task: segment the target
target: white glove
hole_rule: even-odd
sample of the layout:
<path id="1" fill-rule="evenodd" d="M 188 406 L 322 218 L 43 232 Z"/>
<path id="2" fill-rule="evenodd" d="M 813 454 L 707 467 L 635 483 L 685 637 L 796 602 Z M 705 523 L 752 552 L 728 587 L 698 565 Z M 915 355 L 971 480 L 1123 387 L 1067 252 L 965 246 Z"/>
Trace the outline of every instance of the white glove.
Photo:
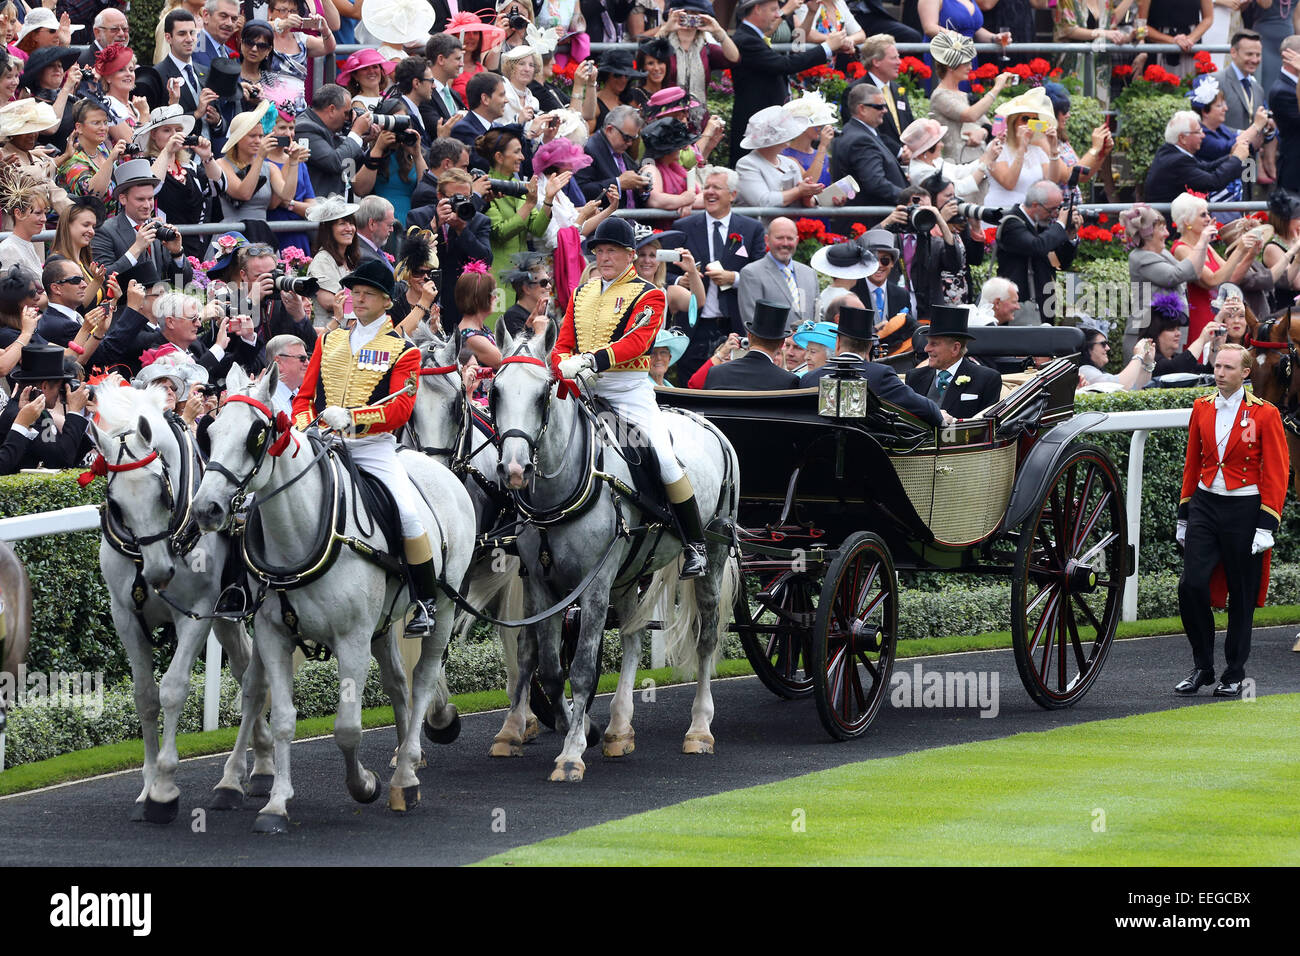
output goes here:
<path id="1" fill-rule="evenodd" d="M 1177 521 L 1176 540 L 1178 545 L 1185 545 L 1187 530 L 1187 521 L 1181 519 Z"/>
<path id="2" fill-rule="evenodd" d="M 598 375 L 592 368 L 584 367 L 579 369 L 576 375 L 576 380 L 580 387 L 589 392 L 595 389 L 598 382 Z"/>
<path id="3" fill-rule="evenodd" d="M 562 378 L 574 380 L 582 369 L 595 370 L 595 359 L 593 355 L 585 354 L 571 356 L 562 360 L 559 364 L 559 370 Z"/>
<path id="4" fill-rule="evenodd" d="M 330 429 L 341 433 L 349 431 L 352 427 L 352 416 L 348 410 L 339 406 L 328 406 L 321 414 L 318 419 L 319 423 Z"/>
<path id="5" fill-rule="evenodd" d="M 1274 547 L 1274 535 L 1269 531 L 1257 528 L 1255 531 L 1254 539 L 1252 545 L 1252 555 L 1257 555 L 1269 550 Z"/>

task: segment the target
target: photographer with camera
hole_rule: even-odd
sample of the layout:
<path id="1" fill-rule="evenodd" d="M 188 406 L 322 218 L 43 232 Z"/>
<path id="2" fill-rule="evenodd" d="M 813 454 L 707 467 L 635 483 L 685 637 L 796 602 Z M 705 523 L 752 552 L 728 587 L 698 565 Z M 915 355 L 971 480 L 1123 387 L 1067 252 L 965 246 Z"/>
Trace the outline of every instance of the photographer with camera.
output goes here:
<path id="1" fill-rule="evenodd" d="M 420 138 L 403 100 L 389 99 L 380 104 L 372 118 L 374 139 L 369 153 L 353 182 L 355 196 L 384 201 L 399 221 L 404 221 L 410 210 L 412 193 L 427 169 Z M 373 245 L 382 246 L 387 237 L 387 232 Z"/>
<path id="2" fill-rule="evenodd" d="M 542 177 L 534 177 L 525 181 L 518 178 L 524 159 L 521 135 L 517 126 L 493 129 L 476 140 L 476 151 L 490 158 L 493 196 L 489 204 L 488 214 L 491 224 L 493 274 L 501 294 L 493 315 L 498 316 L 514 303 L 513 289 L 507 284 L 503 287 L 499 277 L 510 266 L 512 254 L 528 250 L 528 236 L 540 239 L 546 235 L 555 196 L 564 185 L 559 176 L 551 177 L 542 194 Z"/>
<path id="3" fill-rule="evenodd" d="M 77 380 L 77 364 L 65 360 L 63 350 L 56 345 L 44 344 L 23 347 L 20 366 L 8 375 L 15 388 L 15 396 L 0 414 L 0 427 L 9 424 L 28 440 L 14 469 L 27 468 L 70 468 L 81 464 L 93 446 L 84 409 L 89 396 L 89 390 Z"/>
<path id="4" fill-rule="evenodd" d="M 309 151 L 307 169 L 317 196 L 344 195 L 367 150 L 362 137 L 369 131 L 371 123 L 370 114 L 364 110 L 354 113 L 349 92 L 338 84 L 326 83 L 314 92 L 310 108 L 297 117 L 296 135 L 307 140 Z"/>
<path id="5" fill-rule="evenodd" d="M 91 241 L 91 253 L 95 262 L 103 266 L 108 275 L 124 273 L 143 260 L 149 260 L 160 275 L 177 277 L 183 285 L 193 281 L 193 269 L 185 258 L 182 239 L 177 231 L 155 218 L 155 190 L 162 184 L 152 173 L 149 160 L 135 159 L 118 165 L 114 171 L 114 199 L 121 212 L 106 219 L 96 231 Z"/>
<path id="6" fill-rule="evenodd" d="M 906 187 L 902 193 L 904 204 L 897 207 L 880 223 L 879 227 L 900 233 L 903 269 L 916 304 L 917 319 L 928 319 L 932 306 L 961 302 L 962 298 L 953 299 L 956 294 L 954 277 L 962 276 L 966 267 L 965 248 L 948 222 L 958 217 L 957 203 L 945 200 L 943 208 L 936 208 L 925 186 Z"/>
<path id="7" fill-rule="evenodd" d="M 505 33 L 504 41 L 483 54 L 483 64 L 489 71 L 502 72 L 502 57 L 514 48 L 528 45 L 527 30 L 533 22 L 534 15 L 532 4 L 518 0 L 505 0 L 498 3 L 498 15 L 493 23 Z"/>
<path id="8" fill-rule="evenodd" d="M 264 221 L 273 198 L 278 198 L 281 203 L 290 202 L 295 198 L 300 167 L 308 150 L 296 143 L 288 147 L 286 161 L 282 169 L 266 160 L 275 145 L 272 138 L 263 134 L 262 121 L 269 107 L 269 101 L 263 101 L 255 110 L 239 114 L 231 123 L 228 137 L 223 148 L 224 157 L 218 163 L 223 175 L 218 191 L 222 217 L 226 222 L 247 219 Z"/>
<path id="9" fill-rule="evenodd" d="M 1060 305 L 1056 297 L 1056 268 L 1069 269 L 1077 250 L 1077 231 L 1081 218 L 1078 212 L 1065 206 L 1060 188 L 1054 181 L 1043 179 L 1029 187 L 1024 201 L 1006 214 L 998 228 L 996 244 L 996 274 L 1015 283 L 1021 294 L 1021 307 L 1012 324 L 1019 325 L 1055 324 Z"/>
<path id="10" fill-rule="evenodd" d="M 178 105 L 158 107 L 149 114 L 149 122 L 134 132 L 134 144 L 143 147 L 143 157 L 152 160 L 152 174 L 162 182 L 156 197 L 157 205 L 171 224 L 192 224 L 206 221 L 210 195 L 221 180 L 221 168 L 216 159 L 210 142 L 194 134 L 194 120 Z M 182 244 L 186 254 L 202 260 L 208 241 L 207 236 L 196 235 L 183 237 Z"/>
<path id="11" fill-rule="evenodd" d="M 241 350 L 239 361 L 251 375 L 266 365 L 261 350 L 266 341 L 280 334 L 295 334 L 310 348 L 314 348 L 317 336 L 305 297 L 314 295 L 320 285 L 313 277 L 299 278 L 287 276 L 278 261 L 275 249 L 268 245 L 253 243 L 242 248 L 239 253 L 240 266 L 233 304 L 234 314 L 245 313 L 252 319 L 247 325 L 231 329 L 232 334 L 243 336 L 243 342 L 255 351 L 252 356 Z"/>
<path id="12" fill-rule="evenodd" d="M 455 305 L 454 286 L 467 261 L 478 260 L 493 266 L 494 260 L 491 232 L 492 224 L 488 216 L 478 211 L 472 197 L 473 177 L 465 170 L 452 167 L 443 172 L 438 181 L 436 203 L 413 211 L 407 224 L 428 228 L 435 233 L 440 272 L 437 283 L 444 335 L 449 335 L 456 329 L 461 317 Z"/>

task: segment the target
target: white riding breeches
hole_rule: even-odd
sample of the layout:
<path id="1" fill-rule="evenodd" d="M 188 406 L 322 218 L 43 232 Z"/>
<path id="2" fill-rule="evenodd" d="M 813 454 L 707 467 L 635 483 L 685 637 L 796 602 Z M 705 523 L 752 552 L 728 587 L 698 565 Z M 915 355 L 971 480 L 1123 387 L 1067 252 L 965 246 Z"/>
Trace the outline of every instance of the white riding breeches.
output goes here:
<path id="1" fill-rule="evenodd" d="M 395 436 L 391 433 L 382 433 L 347 440 L 348 448 L 356 465 L 363 471 L 381 479 L 395 500 L 399 513 L 403 538 L 418 538 L 426 532 L 418 511 L 419 498 L 399 458 Z"/>
<path id="2" fill-rule="evenodd" d="M 595 393 L 609 403 L 617 412 L 639 428 L 650 441 L 658 462 L 662 481 L 668 485 L 684 476 L 684 471 L 674 455 L 667 426 L 662 413 L 656 403 L 653 382 L 645 372 L 627 371 L 623 372 L 605 372 L 598 377 Z"/>

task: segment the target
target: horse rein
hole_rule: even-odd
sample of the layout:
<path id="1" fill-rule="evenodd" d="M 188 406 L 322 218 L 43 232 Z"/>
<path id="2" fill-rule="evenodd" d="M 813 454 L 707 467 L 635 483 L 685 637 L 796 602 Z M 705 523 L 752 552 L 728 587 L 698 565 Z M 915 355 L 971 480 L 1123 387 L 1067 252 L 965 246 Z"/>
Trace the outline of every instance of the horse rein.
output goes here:
<path id="1" fill-rule="evenodd" d="M 1269 338 L 1278 320 L 1274 318 L 1259 324 L 1257 331 L 1262 338 L 1257 338 L 1247 333 L 1245 343 L 1248 348 L 1259 350 L 1287 352 L 1279 360 L 1272 372 L 1283 390 L 1282 402 L 1277 404 L 1285 429 L 1293 434 L 1300 435 L 1300 399 L 1293 390 L 1293 381 L 1296 369 L 1300 366 L 1300 353 L 1289 336 L 1282 342 L 1274 342 Z"/>
<path id="2" fill-rule="evenodd" d="M 157 460 L 161 465 L 160 479 L 165 506 L 173 517 L 164 531 L 138 538 L 119 520 L 120 529 L 130 536 L 130 540 L 123 539 L 106 519 L 104 524 L 111 540 L 120 546 L 124 554 L 138 553 L 139 547 L 167 540 L 179 554 L 185 554 L 197 541 L 199 535 L 191 534 L 193 480 L 186 481 L 184 509 L 177 517 L 177 501 L 166 459 L 161 457 L 156 448 L 141 458 L 124 460 L 129 454 L 126 443 L 129 436 L 136 433 L 136 429 L 128 429 L 113 436 L 119 443 L 116 463 L 111 464 L 99 452 L 88 470 L 78 477 L 78 481 L 83 487 L 96 477 L 144 469 Z M 182 436 L 176 435 L 186 462 L 195 459 L 190 437 L 187 433 L 182 441 Z M 106 489 L 106 504 L 116 507 L 111 495 L 111 483 Z M 179 431 L 169 423 L 175 435 Z"/>

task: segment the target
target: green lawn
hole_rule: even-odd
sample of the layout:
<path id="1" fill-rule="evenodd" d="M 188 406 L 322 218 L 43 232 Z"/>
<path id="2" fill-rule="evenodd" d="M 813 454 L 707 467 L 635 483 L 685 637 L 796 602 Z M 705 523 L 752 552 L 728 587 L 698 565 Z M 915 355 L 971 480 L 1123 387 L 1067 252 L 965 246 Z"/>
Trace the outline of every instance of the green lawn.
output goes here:
<path id="1" fill-rule="evenodd" d="M 498 855 L 488 865 L 1078 865 L 1082 866 L 1293 865 L 1300 863 L 1300 835 L 1294 796 L 1300 786 L 1300 695 L 1279 695 L 1252 701 L 1221 702 L 861 762 L 773 784 L 725 793 L 622 819 Z"/>

